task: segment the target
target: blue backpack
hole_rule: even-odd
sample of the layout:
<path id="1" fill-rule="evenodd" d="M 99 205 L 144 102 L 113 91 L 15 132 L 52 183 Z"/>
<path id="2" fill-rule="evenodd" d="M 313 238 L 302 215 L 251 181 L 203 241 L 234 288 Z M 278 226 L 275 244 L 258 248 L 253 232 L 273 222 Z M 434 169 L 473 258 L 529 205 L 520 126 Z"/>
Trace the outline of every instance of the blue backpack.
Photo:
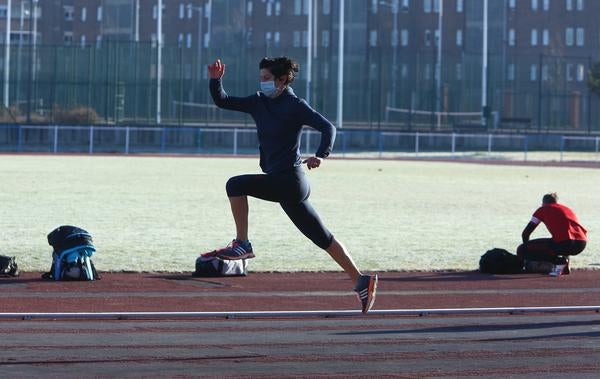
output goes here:
<path id="1" fill-rule="evenodd" d="M 92 240 L 92 236 L 86 231 L 80 228 L 68 225 L 64 225 L 55 229 L 47 236 L 48 242 L 53 248 L 52 258 L 53 258 L 50 272 L 43 274 L 42 278 L 57 280 L 95 280 L 100 279 L 91 259 L 92 256 L 96 250 Z"/>

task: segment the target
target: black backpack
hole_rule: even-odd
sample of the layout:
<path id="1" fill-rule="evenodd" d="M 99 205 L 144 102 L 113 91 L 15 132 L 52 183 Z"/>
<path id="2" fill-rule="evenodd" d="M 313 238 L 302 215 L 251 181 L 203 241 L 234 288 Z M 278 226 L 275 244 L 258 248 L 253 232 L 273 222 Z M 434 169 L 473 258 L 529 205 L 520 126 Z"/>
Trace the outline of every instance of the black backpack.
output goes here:
<path id="1" fill-rule="evenodd" d="M 0 254 L 0 276 L 11 276 L 15 277 L 20 275 L 19 269 L 14 257 L 5 256 Z"/>
<path id="2" fill-rule="evenodd" d="M 84 229 L 69 225 L 64 225 L 55 229 L 47 235 L 48 242 L 54 249 L 52 256 L 53 259 L 50 271 L 41 276 L 46 279 L 61 280 L 96 280 L 100 278 L 91 259 L 91 257 L 96 250 L 92 240 L 92 236 Z"/>
<path id="3" fill-rule="evenodd" d="M 483 273 L 498 274 L 514 274 L 523 272 L 523 265 L 517 255 L 511 253 L 504 249 L 496 248 L 489 250 L 481 256 L 479 263 L 479 271 Z"/>

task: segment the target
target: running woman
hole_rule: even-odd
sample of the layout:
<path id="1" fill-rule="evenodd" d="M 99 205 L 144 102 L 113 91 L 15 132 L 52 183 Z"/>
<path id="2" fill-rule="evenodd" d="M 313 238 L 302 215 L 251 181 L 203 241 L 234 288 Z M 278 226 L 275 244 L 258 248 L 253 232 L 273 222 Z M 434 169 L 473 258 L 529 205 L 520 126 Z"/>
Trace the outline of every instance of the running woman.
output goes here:
<path id="1" fill-rule="evenodd" d="M 369 311 L 374 303 L 378 279 L 377 275 L 362 275 L 344 245 L 334 237 L 323 224 L 319 216 L 308 200 L 310 193 L 310 185 L 301 164 L 305 164 L 309 170 L 319 168 L 331 151 L 335 137 L 335 126 L 295 95 L 290 85 L 299 69 L 298 64 L 287 57 L 263 58 L 259 63 L 260 91 L 247 97 L 235 97 L 227 95 L 223 88 L 222 81 L 226 66 L 219 59 L 208 66 L 210 92 L 216 105 L 220 108 L 248 113 L 255 121 L 259 142 L 260 166 L 264 174 L 250 174 L 231 177 L 227 182 L 226 189 L 236 227 L 236 237 L 228 246 L 213 252 L 219 258 L 231 260 L 254 258 L 254 254 L 248 235 L 248 196 L 278 203 L 300 231 L 320 248 L 325 250 L 352 279 L 364 313 Z M 309 126 L 321 132 L 321 141 L 315 155 L 302 160 L 299 149 L 303 125 Z"/>
<path id="2" fill-rule="evenodd" d="M 523 243 L 517 248 L 517 255 L 524 261 L 544 261 L 554 263 L 554 269 L 549 275 L 557 276 L 570 273 L 568 256 L 580 254 L 585 248 L 587 243 L 587 231 L 580 223 L 576 215 L 569 207 L 558 203 L 558 197 L 556 193 L 544 194 L 541 205 L 533 214 L 531 219 L 522 232 Z M 551 234 L 551 238 L 542 238 L 530 240 L 530 236 L 540 223 L 544 223 Z"/>

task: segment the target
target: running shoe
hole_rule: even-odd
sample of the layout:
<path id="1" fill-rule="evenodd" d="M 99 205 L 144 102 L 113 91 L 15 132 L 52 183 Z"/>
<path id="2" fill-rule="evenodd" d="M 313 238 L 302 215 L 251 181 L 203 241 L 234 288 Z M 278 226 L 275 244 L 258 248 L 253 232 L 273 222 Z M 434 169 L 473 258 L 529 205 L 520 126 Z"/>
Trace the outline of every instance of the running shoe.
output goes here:
<path id="1" fill-rule="evenodd" d="M 225 260 L 233 260 L 248 259 L 256 257 L 255 256 L 252 250 L 251 242 L 247 241 L 243 242 L 235 239 L 226 247 L 221 249 L 215 250 L 212 254 L 218 258 Z"/>
<path id="2" fill-rule="evenodd" d="M 361 275 L 358 280 L 357 284 L 354 290 L 357 294 L 362 306 L 362 313 L 365 314 L 371 309 L 375 301 L 378 279 L 378 275 Z"/>
<path id="3" fill-rule="evenodd" d="M 557 277 L 557 276 L 570 274 L 569 260 L 568 257 L 559 257 L 556 262 L 553 269 L 549 274 L 551 276 Z"/>

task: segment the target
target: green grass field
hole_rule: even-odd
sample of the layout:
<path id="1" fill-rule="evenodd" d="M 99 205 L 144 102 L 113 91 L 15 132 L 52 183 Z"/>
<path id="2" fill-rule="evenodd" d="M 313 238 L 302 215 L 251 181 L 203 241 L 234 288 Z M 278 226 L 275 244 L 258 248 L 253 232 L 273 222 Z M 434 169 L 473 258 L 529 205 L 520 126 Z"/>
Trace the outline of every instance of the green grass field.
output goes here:
<path id="1" fill-rule="evenodd" d="M 600 268 L 600 243 L 595 236 L 600 215 L 600 169 L 507 166 L 413 161 L 327 160 L 321 168 L 308 174 L 312 184 L 311 200 L 332 232 L 347 245 L 362 270 L 420 270 L 475 269 L 482 253 L 495 246 L 514 251 L 520 242 L 520 233 L 546 192 L 557 191 L 561 201 L 573 208 L 589 231 L 590 241 L 586 250 L 572 261 L 575 268 Z M 224 188 L 228 177 L 239 174 L 259 172 L 257 158 L 210 158 L 67 156 L 22 156 L 0 155 L 0 254 L 15 255 L 20 266 L 26 271 L 43 271 L 49 268 L 52 252 L 45 235 L 58 225 L 71 224 L 85 228 L 92 233 L 98 251 L 93 260 L 100 271 L 192 271 L 197 253 L 222 246 L 234 238 L 234 226 Z M 299 233 L 277 204 L 250 199 L 250 234 L 257 257 L 250 262 L 252 271 L 296 271 L 339 270 L 330 257 Z M 548 236 L 542 225 L 533 234 L 533 238 Z"/>

